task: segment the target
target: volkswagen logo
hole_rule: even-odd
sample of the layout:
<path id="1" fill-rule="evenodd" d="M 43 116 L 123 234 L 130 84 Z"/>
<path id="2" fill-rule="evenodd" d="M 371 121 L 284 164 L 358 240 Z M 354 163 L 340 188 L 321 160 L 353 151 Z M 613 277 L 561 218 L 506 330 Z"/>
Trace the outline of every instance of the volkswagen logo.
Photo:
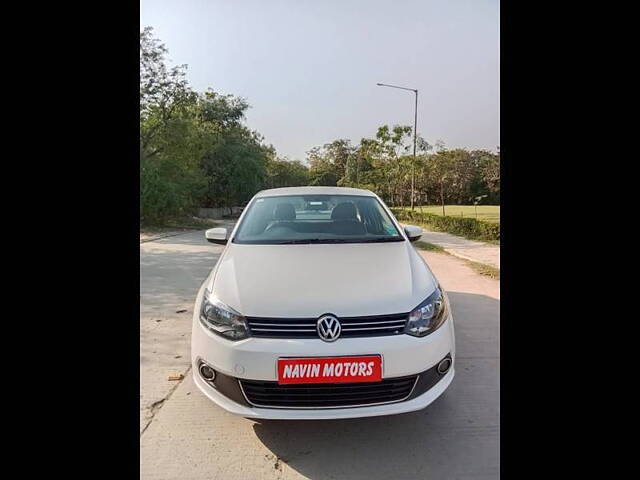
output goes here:
<path id="1" fill-rule="evenodd" d="M 323 340 L 327 342 L 332 342 L 338 339 L 341 333 L 341 325 L 339 321 L 335 316 L 331 315 L 324 315 L 318 319 L 317 324 L 317 330 L 319 337 Z"/>

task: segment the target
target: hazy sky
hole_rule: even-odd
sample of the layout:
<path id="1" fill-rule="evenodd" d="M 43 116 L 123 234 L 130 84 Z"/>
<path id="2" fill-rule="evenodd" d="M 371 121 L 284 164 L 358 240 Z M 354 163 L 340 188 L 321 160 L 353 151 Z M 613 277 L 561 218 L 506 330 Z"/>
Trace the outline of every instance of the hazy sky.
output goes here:
<path id="1" fill-rule="evenodd" d="M 356 144 L 363 137 L 373 137 L 378 126 L 387 123 L 413 125 L 414 97 L 412 92 L 376 86 L 377 81 L 419 89 L 418 132 L 431 143 L 441 138 L 447 147 L 484 148 L 494 150 L 499 146 L 499 0 L 141 0 L 141 26 L 153 26 L 156 36 L 169 48 L 169 58 L 173 63 L 188 64 L 188 78 L 193 88 L 203 91 L 208 88 L 246 98 L 251 106 L 246 118 L 248 126 L 259 131 L 283 156 L 304 161 L 307 150 L 339 138 L 349 138 Z"/>

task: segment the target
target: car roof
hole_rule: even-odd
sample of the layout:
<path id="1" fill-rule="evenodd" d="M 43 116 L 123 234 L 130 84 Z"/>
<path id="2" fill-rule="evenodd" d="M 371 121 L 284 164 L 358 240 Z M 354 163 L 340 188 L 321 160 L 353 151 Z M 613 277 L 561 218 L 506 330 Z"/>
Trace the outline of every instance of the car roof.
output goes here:
<path id="1" fill-rule="evenodd" d="M 256 197 L 285 196 L 286 195 L 344 195 L 367 196 L 373 197 L 376 195 L 369 190 L 353 188 L 341 187 L 315 186 L 305 186 L 301 187 L 290 187 L 270 189 L 261 191 L 256 194 Z"/>

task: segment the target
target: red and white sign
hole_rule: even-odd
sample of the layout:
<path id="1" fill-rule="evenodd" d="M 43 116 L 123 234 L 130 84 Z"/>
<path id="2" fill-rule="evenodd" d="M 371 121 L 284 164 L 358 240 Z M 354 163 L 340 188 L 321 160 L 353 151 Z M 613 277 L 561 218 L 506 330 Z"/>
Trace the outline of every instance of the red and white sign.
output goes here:
<path id="1" fill-rule="evenodd" d="M 278 384 L 336 383 L 367 382 L 382 381 L 382 359 L 380 355 L 367 355 L 369 356 L 297 358 L 284 358 L 278 359 Z"/>

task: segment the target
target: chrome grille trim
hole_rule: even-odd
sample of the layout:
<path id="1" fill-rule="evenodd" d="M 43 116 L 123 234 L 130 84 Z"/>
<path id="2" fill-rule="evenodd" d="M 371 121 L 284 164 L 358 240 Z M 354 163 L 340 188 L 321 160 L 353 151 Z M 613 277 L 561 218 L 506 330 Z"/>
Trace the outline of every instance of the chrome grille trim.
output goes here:
<path id="1" fill-rule="evenodd" d="M 317 332 L 317 318 L 281 318 L 259 317 L 247 317 L 247 322 L 252 336 L 256 337 L 289 339 L 294 338 L 312 338 L 319 339 Z M 340 338 L 387 336 L 403 334 L 408 318 L 408 313 L 386 315 L 355 317 L 337 317 L 341 324 L 342 330 Z"/>
<path id="2" fill-rule="evenodd" d="M 314 329 L 278 329 L 258 328 L 252 328 L 252 331 L 262 331 L 283 332 L 316 332 L 316 330 Z"/>
<path id="3" fill-rule="evenodd" d="M 377 324 L 390 323 L 397 323 L 399 322 L 403 324 L 406 323 L 406 320 L 391 320 L 387 321 L 374 321 L 366 322 L 350 323 L 342 324 L 346 326 L 359 325 Z"/>
<path id="4" fill-rule="evenodd" d="M 401 326 L 388 327 L 390 326 L 374 327 L 354 328 L 347 328 L 347 326 L 343 326 L 342 332 L 349 331 L 367 331 L 371 330 L 388 329 L 393 329 L 398 328 Z M 402 327 L 404 327 L 404 323 L 403 322 Z"/>

